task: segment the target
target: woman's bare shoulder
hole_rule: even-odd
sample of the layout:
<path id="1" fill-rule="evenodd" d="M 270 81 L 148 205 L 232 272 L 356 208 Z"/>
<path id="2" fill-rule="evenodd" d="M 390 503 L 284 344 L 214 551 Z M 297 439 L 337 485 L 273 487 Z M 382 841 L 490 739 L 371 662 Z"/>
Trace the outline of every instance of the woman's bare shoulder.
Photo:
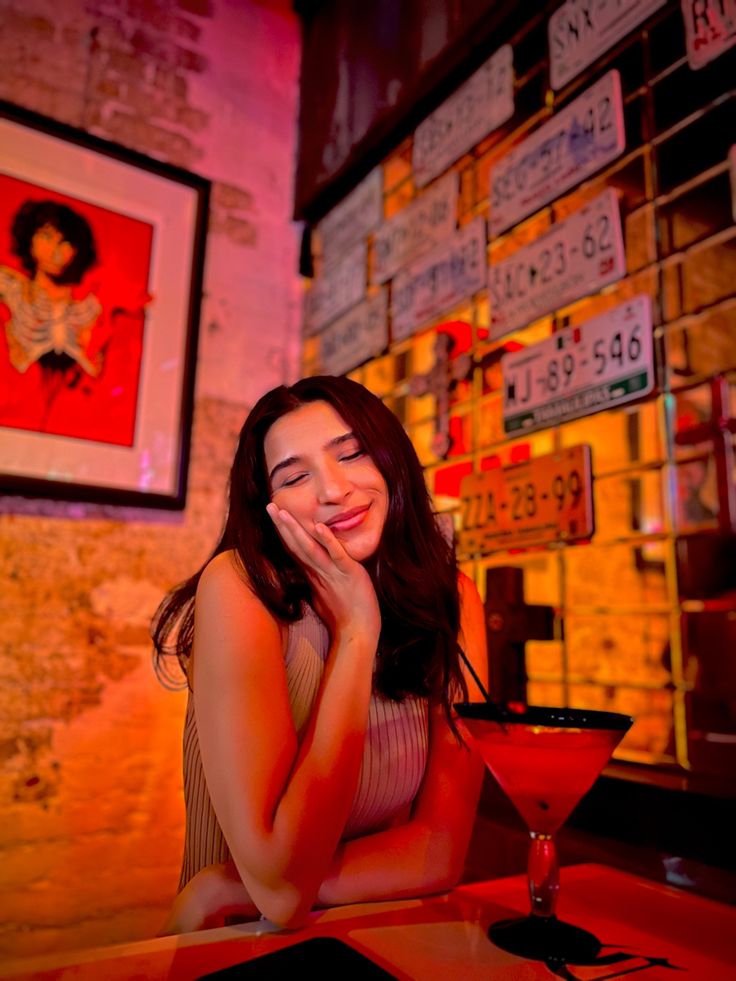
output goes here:
<path id="1" fill-rule="evenodd" d="M 247 572 L 234 549 L 217 554 L 207 565 L 203 571 L 198 584 L 196 598 L 198 607 L 203 606 L 223 610 L 233 606 L 251 616 L 261 616 L 278 623 L 274 615 L 257 595 L 250 582 Z"/>
<path id="2" fill-rule="evenodd" d="M 480 603 L 480 596 L 475 583 L 467 574 L 458 569 L 457 579 L 458 587 L 458 592 L 462 603 Z"/>
<path id="3" fill-rule="evenodd" d="M 206 588 L 232 582 L 239 582 L 242 587 L 252 592 L 247 574 L 235 551 L 231 549 L 218 554 L 209 561 L 202 572 L 199 583 Z"/>
<path id="4" fill-rule="evenodd" d="M 195 613 L 195 634 L 194 653 L 198 653 L 203 646 L 202 640 L 217 638 L 218 657 L 223 657 L 223 651 L 233 650 L 238 658 L 238 650 L 244 645 L 249 649 L 259 649 L 260 643 L 267 644 L 276 643 L 280 648 L 283 644 L 287 628 L 256 594 L 249 582 L 247 574 L 234 551 L 226 551 L 215 556 L 204 569 L 197 587 Z"/>

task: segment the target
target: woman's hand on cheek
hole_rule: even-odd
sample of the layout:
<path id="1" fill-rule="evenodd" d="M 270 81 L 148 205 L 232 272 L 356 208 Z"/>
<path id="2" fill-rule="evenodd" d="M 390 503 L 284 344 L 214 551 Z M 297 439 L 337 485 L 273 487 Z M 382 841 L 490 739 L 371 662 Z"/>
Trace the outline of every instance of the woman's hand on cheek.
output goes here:
<path id="1" fill-rule="evenodd" d="M 288 511 L 270 502 L 267 510 L 288 550 L 306 572 L 312 588 L 315 609 L 333 633 L 356 628 L 375 635 L 376 645 L 380 631 L 380 613 L 374 588 L 366 569 L 348 555 L 343 545 L 326 524 L 316 523 L 311 533 Z"/>

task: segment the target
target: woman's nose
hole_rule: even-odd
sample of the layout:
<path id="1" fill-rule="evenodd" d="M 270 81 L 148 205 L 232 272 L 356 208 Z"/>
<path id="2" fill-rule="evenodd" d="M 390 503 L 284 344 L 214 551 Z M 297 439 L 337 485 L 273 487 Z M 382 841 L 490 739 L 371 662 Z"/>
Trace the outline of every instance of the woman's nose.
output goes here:
<path id="1" fill-rule="evenodd" d="M 317 490 L 320 503 L 332 503 L 344 500 L 351 491 L 352 485 L 338 461 L 327 464 L 320 472 L 317 483 Z"/>

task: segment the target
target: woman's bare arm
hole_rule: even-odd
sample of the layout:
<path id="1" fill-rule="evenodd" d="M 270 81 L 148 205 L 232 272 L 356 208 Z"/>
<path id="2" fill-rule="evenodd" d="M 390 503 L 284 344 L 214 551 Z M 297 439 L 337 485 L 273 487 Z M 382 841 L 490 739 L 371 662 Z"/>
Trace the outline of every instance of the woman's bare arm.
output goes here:
<path id="1" fill-rule="evenodd" d="M 337 905 L 352 902 L 416 895 L 451 888 L 461 874 L 473 824 L 483 769 L 477 756 L 458 744 L 441 709 L 432 713 L 428 770 L 411 818 L 407 824 L 350 841 L 337 847 L 317 897 L 318 905 Z M 220 921 L 229 912 L 251 915 L 257 911 L 233 865 L 218 865 L 201 870 L 178 897 L 164 932 L 180 932 L 202 928 Z M 483 609 L 475 587 L 466 577 L 461 577 L 462 639 L 464 650 L 485 685 L 487 676 L 487 659 Z M 479 697 L 472 678 L 467 677 L 471 701 Z"/>
<path id="2" fill-rule="evenodd" d="M 287 527 L 281 534 L 320 580 L 315 588 L 321 604 L 332 611 L 332 641 L 315 705 L 301 740 L 297 740 L 290 709 L 283 657 L 283 628 L 248 587 L 229 554 L 218 556 L 205 570 L 197 591 L 193 664 L 193 691 L 202 761 L 213 806 L 246 891 L 266 917 L 284 926 L 298 925 L 312 907 L 347 820 L 360 771 L 371 690 L 373 662 L 381 620 L 371 582 L 363 567 L 349 558 L 329 530 L 318 527 L 319 543 L 281 512 L 280 519 Z"/>
<path id="3" fill-rule="evenodd" d="M 244 920 L 257 919 L 260 912 L 249 896 L 232 861 L 225 863 L 218 863 L 202 868 L 177 895 L 164 924 L 157 935 L 162 936 L 185 933 L 222 926 L 227 917 L 237 917 Z"/>
<path id="4" fill-rule="evenodd" d="M 448 723 L 442 708 L 438 706 L 431 711 L 428 768 L 410 819 L 406 824 L 344 843 L 339 846 L 318 896 L 320 905 L 334 905 L 368 900 L 406 897 L 450 888 L 460 879 L 471 835 L 484 771 L 482 762 L 475 752 L 459 744 Z M 475 587 L 467 577 L 460 576 L 463 648 L 480 679 L 487 687 L 487 650 L 483 607 Z M 472 678 L 467 676 L 470 700 L 479 700 L 481 696 Z"/>

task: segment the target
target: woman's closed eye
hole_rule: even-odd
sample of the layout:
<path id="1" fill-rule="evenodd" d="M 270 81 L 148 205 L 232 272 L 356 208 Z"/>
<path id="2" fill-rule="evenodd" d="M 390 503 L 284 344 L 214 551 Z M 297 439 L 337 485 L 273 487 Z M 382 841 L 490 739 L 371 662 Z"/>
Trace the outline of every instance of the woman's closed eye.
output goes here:
<path id="1" fill-rule="evenodd" d="M 289 476 L 281 482 L 281 488 L 295 486 L 308 476 L 307 472 L 300 472 Z M 362 448 L 347 454 L 342 455 L 338 458 L 339 462 L 352 462 L 366 455 Z"/>
<path id="2" fill-rule="evenodd" d="M 302 472 L 292 475 L 291 475 L 282 481 L 280 486 L 281 488 L 294 486 L 307 476 L 306 472 Z"/>
<path id="3" fill-rule="evenodd" d="M 313 471 L 306 470 L 296 471 L 291 471 L 289 467 L 298 465 L 296 458 L 285 461 L 276 468 L 281 470 L 278 487 L 274 487 L 274 490 L 292 487 L 298 485 L 311 475 Z M 335 460 L 340 463 L 348 463 L 356 461 L 367 456 L 366 451 L 351 437 L 340 440 L 341 445 Z"/>

